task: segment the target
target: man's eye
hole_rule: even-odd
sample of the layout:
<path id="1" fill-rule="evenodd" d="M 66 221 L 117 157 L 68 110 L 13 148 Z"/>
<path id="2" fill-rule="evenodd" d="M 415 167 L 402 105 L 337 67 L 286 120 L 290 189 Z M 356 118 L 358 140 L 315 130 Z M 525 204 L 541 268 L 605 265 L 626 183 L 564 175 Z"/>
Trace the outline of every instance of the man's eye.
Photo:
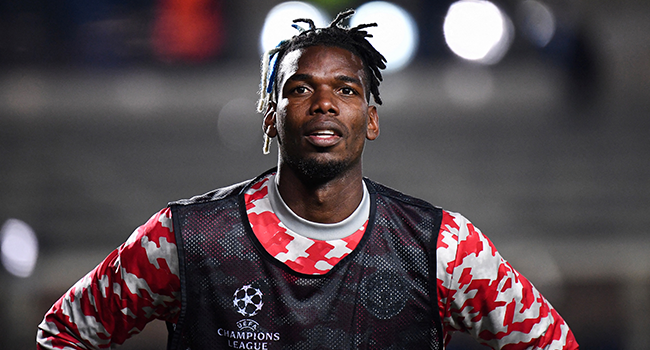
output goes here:
<path id="1" fill-rule="evenodd" d="M 345 87 L 340 90 L 342 94 L 347 95 L 353 95 L 357 92 L 353 89 L 348 87 Z"/>
<path id="2" fill-rule="evenodd" d="M 306 93 L 308 91 L 306 87 L 301 86 L 294 88 L 294 92 L 300 94 Z"/>

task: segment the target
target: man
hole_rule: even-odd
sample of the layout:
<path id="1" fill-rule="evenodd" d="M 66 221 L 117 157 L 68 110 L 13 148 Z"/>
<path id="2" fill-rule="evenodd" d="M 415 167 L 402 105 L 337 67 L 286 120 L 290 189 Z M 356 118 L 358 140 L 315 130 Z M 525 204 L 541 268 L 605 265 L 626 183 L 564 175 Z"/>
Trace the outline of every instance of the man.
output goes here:
<path id="1" fill-rule="evenodd" d="M 271 138 L 278 138 L 279 165 L 255 179 L 172 204 L 135 231 L 131 237 L 55 303 L 39 326 L 38 339 L 39 349 L 69 349 L 108 348 L 141 331 L 148 322 L 158 318 L 169 323 L 169 349 L 406 349 L 443 349 L 453 331 L 465 331 L 493 349 L 575 349 L 579 348 L 567 324 L 538 291 L 502 258 L 487 238 L 465 218 L 385 187 L 362 177 L 362 154 L 365 142 L 379 136 L 377 107 L 370 105 L 370 95 L 381 104 L 378 87 L 385 59 L 366 41 L 368 25 L 347 29 L 339 24 L 353 12 L 341 13 L 328 28 L 317 28 L 308 19 L 309 28 L 264 56 L 260 110 L 264 112 L 265 152 Z"/>

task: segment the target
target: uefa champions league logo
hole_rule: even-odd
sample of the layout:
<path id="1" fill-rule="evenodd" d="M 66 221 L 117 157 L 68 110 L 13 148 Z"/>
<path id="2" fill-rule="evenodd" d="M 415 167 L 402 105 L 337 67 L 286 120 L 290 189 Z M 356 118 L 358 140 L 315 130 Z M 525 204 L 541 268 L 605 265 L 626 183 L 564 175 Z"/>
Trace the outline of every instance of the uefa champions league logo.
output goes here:
<path id="1" fill-rule="evenodd" d="M 262 299 L 263 294 L 259 289 L 255 288 L 250 285 L 244 285 L 244 286 L 236 290 L 234 294 L 233 303 L 238 313 L 246 317 L 250 317 L 254 316 L 261 310 L 264 305 Z"/>
<path id="2" fill-rule="evenodd" d="M 257 321 L 249 318 L 241 319 L 229 327 L 218 328 L 217 333 L 230 348 L 236 349 L 265 350 L 269 349 L 270 344 L 280 342 L 281 338 L 281 333 L 266 329 L 263 329 Z M 262 300 L 263 294 L 261 290 L 248 284 L 236 290 L 233 296 L 233 305 L 236 311 L 245 317 L 251 317 L 257 315 L 261 310 L 264 304 Z M 233 330 L 234 326 L 239 330 Z"/>

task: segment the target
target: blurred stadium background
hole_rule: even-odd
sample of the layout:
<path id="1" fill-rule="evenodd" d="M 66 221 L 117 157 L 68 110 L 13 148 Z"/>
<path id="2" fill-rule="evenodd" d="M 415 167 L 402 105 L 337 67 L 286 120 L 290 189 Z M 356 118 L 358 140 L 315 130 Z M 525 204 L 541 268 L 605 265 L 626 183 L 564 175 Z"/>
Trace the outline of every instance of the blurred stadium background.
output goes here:
<path id="1" fill-rule="evenodd" d="M 412 49 L 397 47 L 397 54 L 413 50 L 401 66 L 386 74 L 381 90 L 384 105 L 379 108 L 382 137 L 366 146 L 365 173 L 375 180 L 466 215 L 492 239 L 504 257 L 537 286 L 568 321 L 583 349 L 650 349 L 650 162 L 650 2 L 639 0 L 610 1 L 493 0 L 500 15 L 498 36 L 479 40 L 494 43 L 481 54 L 464 53 L 453 41 L 452 1 L 404 0 L 392 2 L 412 19 L 413 35 L 385 40 L 392 43 L 414 42 Z M 87 1 L 3 0 L 0 4 L 0 215 L 2 254 L 0 273 L 0 349 L 33 349 L 37 324 L 54 301 L 167 202 L 249 178 L 275 165 L 277 153 L 262 156 L 261 117 L 255 113 L 262 31 L 267 15 L 281 2 L 265 0 L 105 0 Z M 122 349 L 165 349 L 166 332 L 162 324 L 154 322 Z M 310 2 L 328 22 L 340 10 L 363 5 L 367 1 L 323 0 Z M 452 342 L 451 349 L 482 349 L 461 335 Z M 395 31 L 401 22 L 391 13 L 392 24 L 382 25 Z M 480 26 L 475 33 L 493 33 Z"/>

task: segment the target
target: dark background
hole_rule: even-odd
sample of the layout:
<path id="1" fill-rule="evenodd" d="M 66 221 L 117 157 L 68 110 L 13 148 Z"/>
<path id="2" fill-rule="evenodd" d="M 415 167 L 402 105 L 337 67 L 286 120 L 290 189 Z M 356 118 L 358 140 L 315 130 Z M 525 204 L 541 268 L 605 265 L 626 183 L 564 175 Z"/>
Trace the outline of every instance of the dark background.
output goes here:
<path id="1" fill-rule="evenodd" d="M 558 17 L 561 29 L 547 48 L 536 49 L 517 34 L 508 55 L 496 65 L 483 67 L 454 58 L 442 41 L 440 26 L 449 1 L 396 1 L 418 19 L 422 41 L 417 57 L 407 69 L 386 76 L 381 88 L 384 105 L 379 107 L 381 137 L 367 145 L 364 166 L 366 176 L 466 216 L 493 240 L 503 255 L 542 291 L 569 323 L 583 349 L 650 349 L 650 238 L 647 231 L 650 224 L 650 117 L 650 3 L 645 1 L 546 1 Z M 167 202 L 250 178 L 275 165 L 277 157 L 275 146 L 271 155 L 262 156 L 261 116 L 254 112 L 259 78 L 258 36 L 266 14 L 277 1 L 205 1 L 201 6 L 214 35 L 198 40 L 206 45 L 178 52 L 159 45 L 156 28 L 175 1 L 87 1 L 2 0 L 0 7 L 0 223 L 14 217 L 30 224 L 39 238 L 40 254 L 33 276 L 22 279 L 0 270 L 0 349 L 33 349 L 37 323 L 56 299 Z M 155 322 L 123 349 L 165 349 L 165 326 Z M 320 1 L 331 15 L 360 1 Z M 456 348 L 477 348 L 470 340 L 460 336 L 451 343 Z M 512 15 L 516 1 L 495 2 Z"/>

